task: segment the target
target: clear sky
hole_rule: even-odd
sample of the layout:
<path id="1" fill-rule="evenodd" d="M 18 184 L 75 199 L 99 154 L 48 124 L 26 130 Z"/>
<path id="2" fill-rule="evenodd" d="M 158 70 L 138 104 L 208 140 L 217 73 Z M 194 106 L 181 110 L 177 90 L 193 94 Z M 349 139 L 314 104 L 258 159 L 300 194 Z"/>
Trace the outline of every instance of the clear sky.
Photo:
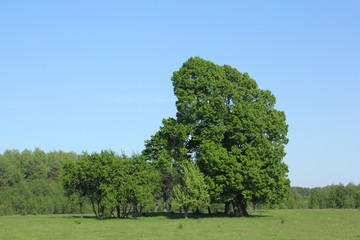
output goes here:
<path id="1" fill-rule="evenodd" d="M 92 152 L 110 148 L 119 153 L 141 152 L 147 139 L 158 130 L 163 118 L 174 117 L 176 112 L 171 76 L 189 57 L 198 56 L 220 65 L 227 64 L 249 74 L 262 89 L 270 89 L 277 99 L 276 108 L 285 111 L 289 128 L 286 162 L 289 167 L 292 186 L 311 187 L 342 183 L 360 183 L 360 127 L 360 1 L 301 0 L 297 1 L 157 1 L 67 1 L 61 0 L 27 1 L 1 0 L 0 5 L 0 152 L 10 149 L 24 150 L 38 147 L 47 152 L 57 150 L 81 152 L 85 151 Z"/>

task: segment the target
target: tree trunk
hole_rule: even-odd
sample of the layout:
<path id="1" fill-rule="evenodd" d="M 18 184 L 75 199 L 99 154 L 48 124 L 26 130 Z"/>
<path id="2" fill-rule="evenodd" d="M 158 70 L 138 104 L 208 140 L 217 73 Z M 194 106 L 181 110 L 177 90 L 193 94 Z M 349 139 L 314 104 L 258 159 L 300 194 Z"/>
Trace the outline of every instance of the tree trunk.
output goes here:
<path id="1" fill-rule="evenodd" d="M 100 217 L 101 219 L 104 215 L 104 213 L 105 209 L 104 206 L 101 206 L 100 209 L 101 214 Z"/>
<path id="2" fill-rule="evenodd" d="M 247 206 L 246 202 L 241 194 L 237 194 L 234 198 L 232 204 L 233 202 L 233 208 L 234 212 L 237 217 L 245 217 L 249 216 L 249 215 L 246 210 Z"/>
<path id="3" fill-rule="evenodd" d="M 167 205 L 165 200 L 164 199 L 163 206 L 163 212 L 167 212 Z"/>
<path id="4" fill-rule="evenodd" d="M 100 205 L 100 201 L 98 201 L 97 204 L 97 209 L 98 217 L 101 218 L 103 217 L 103 213 L 102 208 Z"/>
<path id="5" fill-rule="evenodd" d="M 189 207 L 185 207 L 184 205 L 184 209 L 185 219 L 188 219 L 188 213 Z"/>
<path id="6" fill-rule="evenodd" d="M 98 218 L 98 216 L 97 212 L 95 208 L 94 202 L 91 200 L 91 205 L 92 203 L 93 210 L 95 214 L 96 218 Z"/>
<path id="7" fill-rule="evenodd" d="M 156 205 L 154 209 L 154 212 L 157 212 L 159 208 L 159 201 L 160 200 L 156 199 Z"/>
<path id="8" fill-rule="evenodd" d="M 116 206 L 117 214 L 117 218 L 121 218 L 121 213 L 120 206 Z"/>
<path id="9" fill-rule="evenodd" d="M 133 203 L 133 211 L 134 213 L 138 213 L 138 208 L 137 203 Z"/>
<path id="10" fill-rule="evenodd" d="M 209 205 L 208 208 L 208 213 L 211 214 L 211 209 Z"/>
<path id="11" fill-rule="evenodd" d="M 83 218 L 84 213 L 83 212 L 83 203 L 81 200 L 79 204 L 80 206 L 79 205 L 80 209 L 81 218 Z"/>
<path id="12" fill-rule="evenodd" d="M 179 209 L 180 215 L 182 212 L 182 207 L 180 207 Z"/>
<path id="13" fill-rule="evenodd" d="M 255 202 L 253 208 L 254 206 L 254 213 L 258 212 L 257 211 L 257 207 Z"/>
<path id="14" fill-rule="evenodd" d="M 230 201 L 226 201 L 228 202 L 225 202 L 225 213 L 227 216 L 230 212 Z"/>

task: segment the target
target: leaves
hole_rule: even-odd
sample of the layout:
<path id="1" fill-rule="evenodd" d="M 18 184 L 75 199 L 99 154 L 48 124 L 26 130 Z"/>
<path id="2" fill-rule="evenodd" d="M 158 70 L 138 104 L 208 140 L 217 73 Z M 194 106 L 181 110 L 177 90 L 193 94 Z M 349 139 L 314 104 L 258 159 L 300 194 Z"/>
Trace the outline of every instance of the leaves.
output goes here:
<path id="1" fill-rule="evenodd" d="M 192 163 L 185 163 L 184 166 L 184 170 L 182 174 L 181 184 L 174 187 L 174 197 L 173 204 L 178 207 L 184 207 L 186 212 L 190 207 L 201 207 L 208 206 L 210 199 L 208 192 L 208 187 L 204 179 L 203 175 L 197 167 Z"/>
<path id="2" fill-rule="evenodd" d="M 160 184 L 160 177 L 159 172 L 154 169 L 141 155 L 134 155 L 129 158 L 125 155 L 119 156 L 112 151 L 101 151 L 101 153 L 85 154 L 81 157 L 79 161 L 75 163 L 67 163 L 64 167 L 63 179 L 65 188 L 69 194 L 76 194 L 80 197 L 86 197 L 92 202 L 95 215 L 101 217 L 103 216 L 105 208 L 113 209 L 117 207 L 125 208 L 129 206 L 134 207 L 148 203 L 153 199 L 153 194 Z"/>
<path id="3" fill-rule="evenodd" d="M 284 112 L 275 109 L 276 97 L 268 90 L 260 90 L 255 80 L 251 79 L 247 73 L 243 74 L 228 65 L 220 66 L 208 61 L 196 57 L 188 59 L 179 70 L 175 71 L 171 79 L 174 87 L 174 92 L 177 98 L 176 104 L 177 110 L 176 119 L 164 120 L 161 128 L 146 144 L 146 149 L 144 153 L 147 159 L 157 165 L 161 162 L 167 162 L 161 166 L 174 167 L 180 172 L 182 164 L 190 160 L 196 162 L 203 174 L 210 188 L 209 192 L 213 201 L 229 201 L 239 194 L 238 200 L 262 203 L 271 203 L 280 202 L 288 196 L 289 192 L 290 182 L 287 176 L 288 169 L 286 164 L 282 161 L 285 155 L 284 147 L 288 140 L 286 136 L 288 129 Z"/>

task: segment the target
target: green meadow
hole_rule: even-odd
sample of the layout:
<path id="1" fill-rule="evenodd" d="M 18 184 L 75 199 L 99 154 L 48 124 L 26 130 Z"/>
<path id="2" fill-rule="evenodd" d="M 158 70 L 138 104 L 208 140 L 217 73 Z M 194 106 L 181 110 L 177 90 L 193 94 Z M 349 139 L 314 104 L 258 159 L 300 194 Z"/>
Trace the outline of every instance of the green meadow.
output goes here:
<path id="1" fill-rule="evenodd" d="M 132 216 L 127 219 L 116 219 L 112 218 L 98 219 L 91 215 L 87 215 L 82 218 L 78 215 L 54 215 L 0 216 L 0 239 L 127 239 L 360 239 L 360 210 L 344 209 L 328 209 L 324 210 L 269 210 L 259 211 L 246 218 L 238 218 L 229 216 L 191 215 L 189 219 L 184 219 L 183 215 L 175 213 L 165 214 L 161 213 L 142 216 Z"/>

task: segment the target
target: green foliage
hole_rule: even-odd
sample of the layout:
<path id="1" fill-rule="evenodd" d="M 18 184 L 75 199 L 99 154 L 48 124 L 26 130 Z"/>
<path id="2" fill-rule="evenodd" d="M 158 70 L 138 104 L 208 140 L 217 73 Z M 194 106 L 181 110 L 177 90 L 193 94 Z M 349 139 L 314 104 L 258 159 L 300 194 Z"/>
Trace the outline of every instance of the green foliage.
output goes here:
<path id="1" fill-rule="evenodd" d="M 177 125 L 175 118 L 163 119 L 163 125 L 157 133 L 145 142 L 145 147 L 143 154 L 148 162 L 161 172 L 161 188 L 155 194 L 158 201 L 161 197 L 163 201 L 164 212 L 167 212 L 167 206 L 171 206 L 171 202 L 173 195 L 173 188 L 178 182 L 182 163 L 188 161 L 189 157 L 187 154 L 187 150 L 184 146 L 187 138 L 186 129 L 181 125 Z"/>
<path id="2" fill-rule="evenodd" d="M 159 187 L 160 179 L 159 173 L 147 162 L 144 159 L 141 155 L 133 155 L 130 159 L 123 155 L 118 161 L 113 163 L 113 165 L 107 165 L 108 169 L 104 168 L 102 171 L 106 174 L 106 178 L 102 186 L 101 186 L 106 192 L 104 200 L 109 206 L 115 206 L 118 210 L 118 217 L 128 217 L 129 212 L 137 212 L 139 207 L 140 209 L 145 205 L 153 202 L 153 194 L 158 187 Z"/>
<path id="3" fill-rule="evenodd" d="M 210 202 L 210 198 L 208 192 L 208 187 L 205 182 L 203 175 L 196 166 L 192 163 L 185 163 L 184 168 L 181 184 L 174 187 L 174 196 L 173 205 L 179 207 L 183 207 L 185 214 L 185 218 L 188 218 L 188 212 L 191 207 L 204 207 L 208 206 Z"/>
<path id="4" fill-rule="evenodd" d="M 78 156 L 73 153 L 55 152 L 45 153 L 39 149 L 35 149 L 35 151 L 24 150 L 21 154 L 18 150 L 6 150 L 2 156 L 0 153 L 0 215 L 4 215 L 19 214 L 23 215 L 32 214 L 69 213 L 78 212 L 78 207 L 68 200 L 64 193 L 61 182 L 60 175 L 61 166 L 66 159 L 74 161 Z"/>
<path id="5" fill-rule="evenodd" d="M 175 94 L 178 99 L 176 103 L 177 110 L 176 119 L 171 118 L 163 121 L 163 125 L 160 129 L 146 144 L 145 156 L 155 164 L 168 167 L 173 167 L 177 170 L 185 162 L 190 160 L 195 161 L 203 173 L 210 188 L 209 192 L 213 201 L 232 201 L 238 205 L 234 210 L 242 209 L 244 213 L 238 213 L 241 215 L 246 214 L 246 202 L 267 203 L 278 203 L 288 198 L 290 182 L 287 176 L 288 166 L 282 161 L 285 155 L 284 147 L 288 140 L 286 136 L 288 127 L 285 121 L 285 113 L 274 109 L 276 98 L 268 91 L 259 89 L 256 83 L 247 73 L 243 74 L 228 65 L 220 66 L 195 56 L 186 61 L 179 71 L 174 72 L 172 79 Z"/>
<path id="6" fill-rule="evenodd" d="M 99 153 L 87 154 L 86 152 L 79 156 L 74 153 L 56 152 L 46 153 L 36 148 L 34 152 L 26 150 L 21 153 L 15 150 L 6 150 L 0 157 L 0 215 L 20 214 L 24 215 L 29 214 L 70 213 L 76 212 L 85 213 L 92 209 L 98 217 L 111 216 L 116 208 L 118 217 L 127 217 L 130 212 L 141 211 L 145 206 L 153 204 L 153 195 L 160 187 L 160 172 L 140 155 L 134 155 L 130 158 L 124 155 L 120 156 L 111 151 L 103 151 Z"/>
<path id="7" fill-rule="evenodd" d="M 263 205 L 259 205 L 256 207 L 264 209 L 270 208 L 293 209 L 304 209 L 308 208 L 313 209 L 338 208 L 336 209 L 349 208 L 360 208 L 360 184 L 356 186 L 356 185 L 350 183 L 345 186 L 341 184 L 337 185 L 332 185 L 324 187 L 309 188 L 295 187 L 291 187 L 290 196 L 286 202 L 279 204 Z"/>
<path id="8" fill-rule="evenodd" d="M 346 186 L 341 184 L 337 185 L 333 185 L 322 188 L 316 188 L 312 189 L 312 192 L 309 201 L 309 208 L 360 208 L 360 185 L 356 186 L 351 183 Z"/>
<path id="9" fill-rule="evenodd" d="M 70 162 L 64 165 L 63 178 L 64 186 L 67 192 L 68 196 L 73 196 L 78 199 L 86 198 L 90 200 L 94 212 L 97 217 L 103 217 L 107 208 L 110 212 L 110 216 L 116 208 L 117 213 L 117 217 L 128 217 L 129 213 L 134 212 L 145 205 L 153 201 L 153 194 L 159 186 L 160 180 L 159 174 L 150 163 L 146 162 L 141 155 L 134 155 L 129 158 L 125 155 L 119 156 L 112 151 L 101 151 L 101 153 L 85 154 L 75 163 Z"/>

